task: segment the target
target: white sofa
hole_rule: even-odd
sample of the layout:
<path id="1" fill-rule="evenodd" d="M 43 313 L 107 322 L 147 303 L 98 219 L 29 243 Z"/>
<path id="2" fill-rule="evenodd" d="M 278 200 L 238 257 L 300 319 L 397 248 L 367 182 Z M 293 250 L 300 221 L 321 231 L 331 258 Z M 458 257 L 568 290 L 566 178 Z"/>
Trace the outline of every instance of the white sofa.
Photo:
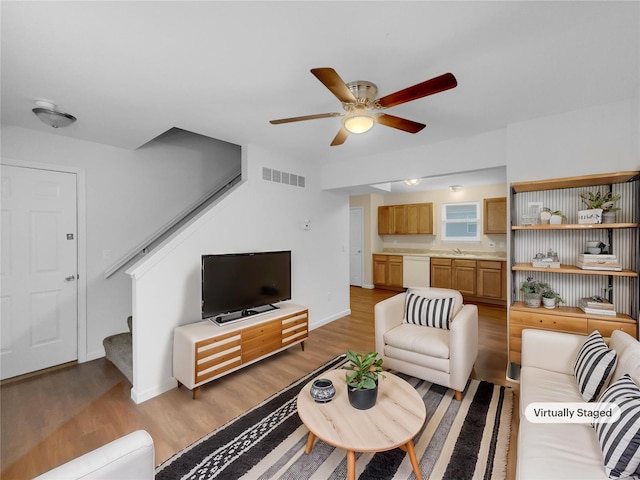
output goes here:
<path id="1" fill-rule="evenodd" d="M 33 480 L 77 480 L 81 479 L 106 480 L 124 479 L 129 480 L 153 480 L 155 476 L 155 460 L 153 440 L 149 433 L 143 430 L 133 432 L 72 460 L 37 477 Z"/>
<path id="2" fill-rule="evenodd" d="M 605 480 L 609 478 L 605 472 L 603 456 L 594 428 L 588 423 L 531 423 L 525 416 L 526 406 L 534 402 L 584 402 L 578 388 L 574 373 L 575 359 L 586 338 L 581 335 L 530 329 L 525 329 L 522 334 L 522 365 L 520 379 L 520 418 L 518 438 L 517 478 L 521 480 L 556 479 Z M 640 386 L 640 343 L 629 335 L 620 331 L 614 331 L 607 344 L 618 353 L 617 365 L 609 383 L 618 379 L 625 373 L 629 373 L 636 384 Z"/>
<path id="3" fill-rule="evenodd" d="M 440 328 L 415 325 L 403 322 L 407 292 L 401 293 L 376 304 L 374 308 L 376 349 L 383 361 L 384 368 L 395 370 L 453 389 L 457 400 L 461 400 L 463 392 L 478 354 L 478 311 L 476 305 L 464 305 L 462 295 L 455 290 L 436 288 L 409 288 L 411 292 L 427 298 L 454 298 L 453 314 L 449 330 Z"/>

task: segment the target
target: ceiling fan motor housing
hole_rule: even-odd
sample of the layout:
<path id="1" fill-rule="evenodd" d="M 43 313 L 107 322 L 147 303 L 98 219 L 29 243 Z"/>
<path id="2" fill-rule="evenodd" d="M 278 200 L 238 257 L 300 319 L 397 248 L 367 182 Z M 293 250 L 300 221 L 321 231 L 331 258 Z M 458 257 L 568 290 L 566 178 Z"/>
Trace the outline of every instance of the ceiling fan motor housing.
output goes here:
<path id="1" fill-rule="evenodd" d="M 375 100 L 377 96 L 378 90 L 377 86 L 373 83 L 368 81 L 358 80 L 359 81 L 350 82 L 346 84 L 348 88 L 357 100 L 359 104 L 363 103 L 367 105 L 371 103 Z"/>

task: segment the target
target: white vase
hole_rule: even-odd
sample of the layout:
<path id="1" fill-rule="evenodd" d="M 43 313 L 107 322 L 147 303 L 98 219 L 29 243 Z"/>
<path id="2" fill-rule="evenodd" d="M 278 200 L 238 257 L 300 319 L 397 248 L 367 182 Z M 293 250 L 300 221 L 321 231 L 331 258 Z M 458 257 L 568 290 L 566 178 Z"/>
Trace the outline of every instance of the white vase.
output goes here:
<path id="1" fill-rule="evenodd" d="M 556 306 L 556 299 L 554 298 L 550 298 L 542 297 L 542 301 L 544 308 L 550 309 L 554 309 Z"/>
<path id="2" fill-rule="evenodd" d="M 552 215 L 549 220 L 549 223 L 552 224 L 562 224 L 562 216 L 558 215 Z"/>

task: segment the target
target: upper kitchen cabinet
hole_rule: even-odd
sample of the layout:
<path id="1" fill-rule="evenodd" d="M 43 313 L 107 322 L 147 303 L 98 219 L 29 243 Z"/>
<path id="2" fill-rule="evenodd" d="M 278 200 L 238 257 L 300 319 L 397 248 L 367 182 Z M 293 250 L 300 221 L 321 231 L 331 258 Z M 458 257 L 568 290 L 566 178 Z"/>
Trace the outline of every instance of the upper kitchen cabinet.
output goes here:
<path id="1" fill-rule="evenodd" d="M 433 234 L 433 203 L 420 203 L 418 204 L 409 204 L 382 206 L 378 207 L 378 235 L 384 235 L 425 234 Z"/>
<path id="2" fill-rule="evenodd" d="M 406 205 L 407 219 L 407 234 L 433 234 L 433 203 L 421 203 L 419 204 L 410 204 Z"/>
<path id="3" fill-rule="evenodd" d="M 507 201 L 506 197 L 501 197 L 497 198 L 484 198 L 484 235 L 497 234 L 507 234 Z"/>

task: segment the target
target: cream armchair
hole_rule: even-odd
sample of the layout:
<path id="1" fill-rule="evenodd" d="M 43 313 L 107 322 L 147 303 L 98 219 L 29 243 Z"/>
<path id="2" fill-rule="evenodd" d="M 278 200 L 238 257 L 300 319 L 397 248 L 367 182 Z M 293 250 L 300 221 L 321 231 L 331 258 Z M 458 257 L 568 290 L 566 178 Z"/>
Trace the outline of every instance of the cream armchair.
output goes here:
<path id="1" fill-rule="evenodd" d="M 149 433 L 143 430 L 137 430 L 93 450 L 37 477 L 33 480 L 74 480 L 78 479 L 105 480 L 153 480 L 155 476 L 155 457 L 153 440 Z"/>
<path id="2" fill-rule="evenodd" d="M 455 390 L 455 400 L 461 400 L 463 392 L 478 354 L 478 311 L 476 305 L 463 305 L 463 297 L 458 291 L 438 288 L 410 288 L 409 292 L 428 298 L 453 298 L 454 302 L 450 323 L 450 329 L 446 329 L 412 324 L 404 322 L 407 293 L 401 293 L 376 304 L 374 309 L 376 350 L 383 359 L 385 368 L 396 370 Z"/>

